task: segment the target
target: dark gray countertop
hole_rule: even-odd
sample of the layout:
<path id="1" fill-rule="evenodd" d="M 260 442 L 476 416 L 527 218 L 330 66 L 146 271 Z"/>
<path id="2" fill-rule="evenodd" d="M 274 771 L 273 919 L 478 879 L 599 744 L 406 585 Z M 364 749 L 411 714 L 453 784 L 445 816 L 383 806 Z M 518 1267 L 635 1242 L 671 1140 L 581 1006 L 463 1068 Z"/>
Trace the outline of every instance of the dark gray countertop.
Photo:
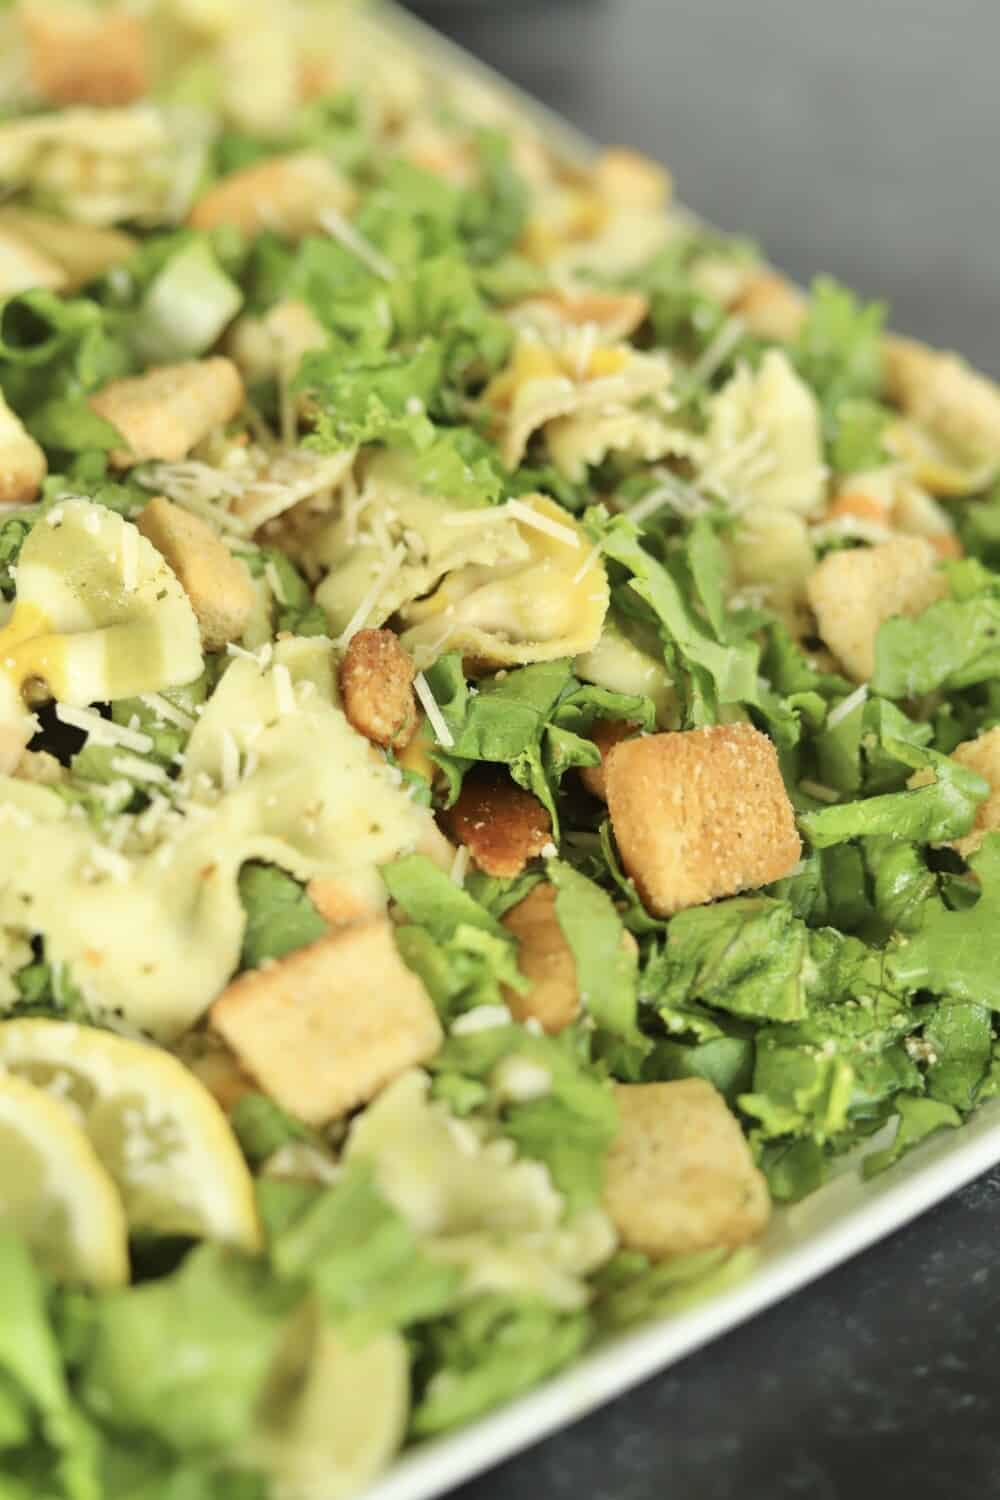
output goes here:
<path id="1" fill-rule="evenodd" d="M 801 280 L 822 269 L 891 302 L 895 327 L 960 349 L 981 366 L 1000 375 L 1000 197 L 998 177 L 1000 6 L 993 0 L 845 0 L 821 7 L 812 0 L 512 0 L 416 0 L 413 7 L 597 137 L 631 143 L 670 162 L 682 198 L 712 222 L 756 236 L 775 261 Z M 865 1500 L 985 1500 L 1000 1495 L 1000 1379 L 995 1372 L 1000 1321 L 1000 1173 L 998 1169 L 880 1246 L 616 1402 L 459 1491 L 461 1500 Z"/>

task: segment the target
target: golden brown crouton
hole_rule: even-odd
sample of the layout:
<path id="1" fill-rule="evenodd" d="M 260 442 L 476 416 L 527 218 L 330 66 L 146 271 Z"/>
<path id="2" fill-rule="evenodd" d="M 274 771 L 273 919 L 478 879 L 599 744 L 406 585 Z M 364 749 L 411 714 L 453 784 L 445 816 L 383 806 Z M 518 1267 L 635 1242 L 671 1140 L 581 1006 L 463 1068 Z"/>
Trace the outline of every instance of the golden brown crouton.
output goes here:
<path id="1" fill-rule="evenodd" d="M 296 1116 L 316 1126 L 325 1123 L 368 1101 L 400 1072 L 428 1060 L 441 1044 L 442 1032 L 436 1013 L 420 981 L 400 960 L 388 921 L 381 920 L 349 926 L 269 966 L 245 974 L 232 982 L 211 1008 L 211 1022 L 266 1093 Z"/>
<path id="2" fill-rule="evenodd" d="M 914 340 L 889 335 L 883 342 L 885 386 L 890 397 L 912 419 L 973 457 L 1000 459 L 1000 387 L 992 380 L 975 372 L 958 354 L 936 351 Z"/>
<path id="3" fill-rule="evenodd" d="M 754 1165 L 747 1142 L 721 1094 L 703 1079 L 689 1079 L 642 1085 L 618 1085 L 614 1092 L 621 1126 L 606 1161 L 604 1205 L 616 1227 L 622 1246 L 656 1259 L 718 1247 L 734 1248 L 758 1237 L 768 1224 L 770 1201 L 765 1179 Z"/>
<path id="4" fill-rule="evenodd" d="M 991 793 L 977 808 L 973 829 L 968 835 L 954 841 L 952 846 L 966 859 L 980 847 L 986 834 L 1000 829 L 1000 726 L 986 731 L 976 739 L 959 744 L 952 753 L 953 758 L 965 767 L 976 772 L 990 783 Z"/>
<path id="5" fill-rule="evenodd" d="M 529 299 L 521 307 L 529 309 L 538 306 L 552 311 L 565 323 L 578 326 L 593 325 L 609 340 L 628 339 L 644 321 L 649 312 L 649 300 L 642 292 L 607 292 L 594 289 L 583 291 L 552 290 Z"/>
<path id="6" fill-rule="evenodd" d="M 377 914 L 358 897 L 355 892 L 338 880 L 327 877 L 320 877 L 308 882 L 307 894 L 322 918 L 333 927 L 340 927 L 361 920 L 368 920 Z"/>
<path id="7" fill-rule="evenodd" d="M 27 48 L 32 90 L 51 105 L 127 105 L 145 95 L 148 85 L 146 39 L 141 19 L 119 8 L 92 7 L 42 0 L 20 5 L 20 17 Z"/>
<path id="8" fill-rule="evenodd" d="M 345 715 L 356 730 L 371 741 L 387 749 L 400 750 L 408 744 L 417 727 L 417 713 L 412 685 L 416 674 L 413 662 L 391 629 L 363 629 L 352 636 L 339 670 L 339 686 Z"/>
<path id="9" fill-rule="evenodd" d="M 752 333 L 762 338 L 779 342 L 789 342 L 796 337 L 805 318 L 808 303 L 804 294 L 782 275 L 768 268 L 762 268 L 749 278 L 732 308 Z"/>
<path id="10" fill-rule="evenodd" d="M 555 912 L 556 888 L 549 884 L 539 884 L 503 917 L 503 926 L 519 940 L 518 965 L 521 972 L 532 984 L 532 990 L 525 995 L 505 986 L 504 996 L 514 1017 L 521 1022 L 534 1017 L 548 1033 L 557 1033 L 573 1022 L 579 1011 L 579 995 L 575 960 Z"/>
<path id="11" fill-rule="evenodd" d="M 0 504 L 25 504 L 35 498 L 46 475 L 47 465 L 43 450 L 28 433 L 17 416 L 7 405 L 0 391 Z"/>
<path id="12" fill-rule="evenodd" d="M 788 873 L 801 856 L 800 840 L 772 741 L 751 726 L 741 723 L 674 733 L 665 733 L 621 742 L 610 751 L 605 765 L 608 803 L 614 832 L 626 871 L 634 879 L 647 909 L 661 916 L 773 881 Z"/>
<path id="13" fill-rule="evenodd" d="M 819 635 L 855 682 L 868 681 L 874 671 L 876 635 L 883 622 L 896 615 L 917 615 L 946 593 L 946 579 L 937 569 L 937 553 L 932 543 L 921 537 L 898 537 L 874 547 L 835 551 L 824 558 L 807 582 L 806 593 L 817 620 Z"/>
<path id="14" fill-rule="evenodd" d="M 255 594 L 246 565 L 229 551 L 207 522 L 193 515 L 161 496 L 157 496 L 143 509 L 136 522 L 137 527 L 167 561 L 187 594 L 197 618 L 204 648 L 215 651 L 242 636 L 255 607 Z"/>
<path id="15" fill-rule="evenodd" d="M 64 289 L 67 279 L 61 267 L 16 233 L 0 225 L 0 297 L 4 298 L 32 288 L 42 288 L 58 291 Z"/>
<path id="16" fill-rule="evenodd" d="M 342 214 L 351 207 L 352 191 L 326 157 L 317 152 L 302 152 L 266 158 L 230 174 L 208 188 L 196 201 L 188 218 L 193 228 L 208 229 L 221 225 L 232 225 L 250 236 L 270 228 L 290 238 L 300 238 L 322 228 L 322 216 L 328 209 Z"/>
<path id="17" fill-rule="evenodd" d="M 236 321 L 227 335 L 226 348 L 249 383 L 270 379 L 280 372 L 295 375 L 305 353 L 324 347 L 329 341 L 329 335 L 307 304 L 297 299 L 289 299 L 278 303 L 262 318 L 246 315 Z"/>
<path id="18" fill-rule="evenodd" d="M 579 773 L 581 781 L 588 792 L 603 801 L 607 801 L 605 763 L 607 755 L 614 746 L 624 740 L 634 736 L 636 732 L 636 725 L 627 721 L 599 720 L 593 725 L 589 736 L 600 751 L 602 759 L 600 765 L 582 768 Z"/>
<path id="19" fill-rule="evenodd" d="M 668 171 L 660 164 L 629 148 L 612 146 L 601 153 L 594 168 L 595 186 L 605 196 L 630 207 L 654 210 L 666 207 L 671 197 L 672 180 Z"/>
<path id="20" fill-rule="evenodd" d="M 127 260 L 138 249 L 138 241 L 132 236 L 117 229 L 73 222 L 54 215 L 15 205 L 5 205 L 0 208 L 0 236 L 12 235 L 20 242 L 31 247 L 37 254 L 58 271 L 60 289 L 71 291 L 102 274 L 111 267 Z"/>
<path id="21" fill-rule="evenodd" d="M 182 1054 L 182 1059 L 228 1115 L 246 1094 L 256 1092 L 256 1083 L 242 1068 L 231 1050 L 221 1039 L 209 1033 L 197 1033 L 198 1050 Z"/>
<path id="22" fill-rule="evenodd" d="M 458 801 L 442 815 L 445 827 L 454 839 L 468 847 L 476 866 L 488 875 L 510 878 L 522 872 L 529 859 L 539 854 L 551 838 L 551 819 L 538 799 L 514 783 L 504 768 L 480 764 L 466 775 Z"/>
<path id="23" fill-rule="evenodd" d="M 228 358 L 217 357 L 154 368 L 144 374 L 113 381 L 89 398 L 92 409 L 118 430 L 128 446 L 111 451 L 110 460 L 114 467 L 126 468 L 147 460 L 180 461 L 203 438 L 232 419 L 239 412 L 244 400 L 243 382 L 234 364 Z"/>

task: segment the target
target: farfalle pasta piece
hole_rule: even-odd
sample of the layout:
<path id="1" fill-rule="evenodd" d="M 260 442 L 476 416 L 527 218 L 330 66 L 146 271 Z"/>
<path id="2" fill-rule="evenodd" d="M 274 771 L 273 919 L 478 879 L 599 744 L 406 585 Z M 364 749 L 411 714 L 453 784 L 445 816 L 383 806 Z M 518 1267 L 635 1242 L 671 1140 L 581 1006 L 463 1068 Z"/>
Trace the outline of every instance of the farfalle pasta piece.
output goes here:
<path id="1" fill-rule="evenodd" d="M 24 504 L 35 499 L 47 472 L 47 464 L 43 450 L 27 431 L 18 416 L 11 410 L 0 390 L 0 504 Z"/>
<path id="2" fill-rule="evenodd" d="M 0 726 L 4 736 L 0 765 L 12 769 L 11 755 L 20 738 L 22 749 L 31 735 L 33 722 L 23 700 L 26 687 L 71 706 L 84 706 L 191 682 L 203 668 L 198 622 L 182 586 L 159 552 L 131 524 L 107 508 L 80 500 L 68 500 L 54 507 L 38 520 L 24 543 L 17 568 L 17 599 L 12 615 L 0 634 Z"/>
<path id="3" fill-rule="evenodd" d="M 743 365 L 712 401 L 701 484 L 733 500 L 738 507 L 763 507 L 794 511 L 809 517 L 821 510 L 826 490 L 827 472 L 824 466 L 819 408 L 814 394 L 794 370 L 784 351 L 769 349 L 756 372 Z"/>
<path id="4" fill-rule="evenodd" d="M 310 571 L 327 573 L 315 596 L 326 613 L 332 635 L 347 639 L 356 629 L 381 626 L 398 608 L 431 591 L 446 574 L 471 563 L 486 567 L 526 561 L 531 553 L 511 515 L 501 507 L 462 509 L 443 496 L 430 493 L 413 481 L 411 462 L 404 453 L 376 453 L 363 467 L 355 495 L 343 498 L 334 519 L 322 524 L 298 550 Z"/>
<path id="5" fill-rule="evenodd" d="M 611 1256 L 616 1240 L 607 1215 L 595 1207 L 567 1219 L 565 1203 L 542 1163 L 517 1157 L 512 1141 L 483 1139 L 470 1123 L 454 1118 L 444 1106 L 429 1100 L 429 1076 L 416 1068 L 400 1076 L 353 1122 L 345 1151 L 346 1160 L 370 1162 L 381 1194 L 409 1221 L 426 1251 L 465 1270 L 465 1292 L 518 1291 L 568 1307 L 582 1306 L 588 1294 L 580 1278 Z"/>
<path id="6" fill-rule="evenodd" d="M 430 597 L 413 602 L 400 611 L 405 627 L 401 639 L 419 667 L 425 667 L 445 650 L 456 650 L 483 666 L 502 667 L 577 655 L 591 650 L 599 639 L 609 603 L 609 585 L 598 551 L 564 509 L 546 497 L 537 494 L 516 503 L 517 528 L 528 555 L 520 560 L 485 566 L 473 563 L 448 574 Z"/>
<path id="7" fill-rule="evenodd" d="M 245 923 L 237 882 L 242 864 L 255 859 L 275 864 L 302 880 L 335 879 L 361 907 L 376 914 L 386 903 L 378 867 L 403 853 L 436 849 L 440 837 L 429 810 L 413 803 L 391 768 L 351 726 L 336 704 L 331 644 L 320 638 L 280 642 L 267 662 L 243 658 L 232 661 L 191 735 L 178 782 L 152 782 L 153 813 L 120 815 L 125 837 L 110 849 L 90 826 L 69 817 L 66 803 L 49 788 L 0 777 L 5 859 L 0 875 L 0 929 L 25 938 L 44 932 L 49 961 L 65 964 L 94 1014 L 114 1011 L 159 1040 L 173 1040 L 193 1025 L 225 987 L 237 967 Z"/>
<path id="8" fill-rule="evenodd" d="M 530 437 L 553 421 L 573 415 L 593 418 L 667 391 L 671 378 L 670 364 L 662 356 L 642 354 L 625 345 L 595 347 L 582 331 L 575 339 L 568 339 L 557 348 L 550 348 L 534 337 L 522 336 L 508 365 L 488 386 L 482 399 L 491 419 L 505 465 L 512 470 L 522 462 Z"/>
<path id="9" fill-rule="evenodd" d="M 77 107 L 15 118 L 0 125 L 0 177 L 10 190 L 24 190 L 50 206 L 55 205 L 72 221 L 106 227 L 121 221 L 141 220 L 156 222 L 177 216 L 177 184 L 185 152 L 204 149 L 195 142 L 190 147 L 171 137 L 162 114 L 146 103 L 117 108 Z"/>

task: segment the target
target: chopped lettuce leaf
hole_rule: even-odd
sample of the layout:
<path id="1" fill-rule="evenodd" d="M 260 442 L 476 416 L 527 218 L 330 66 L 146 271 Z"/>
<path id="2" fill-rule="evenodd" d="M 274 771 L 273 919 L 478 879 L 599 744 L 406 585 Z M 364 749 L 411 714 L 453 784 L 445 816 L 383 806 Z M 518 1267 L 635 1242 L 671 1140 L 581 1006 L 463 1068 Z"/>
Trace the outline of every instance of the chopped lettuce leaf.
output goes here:
<path id="1" fill-rule="evenodd" d="M 83 1404 L 113 1430 L 150 1433 L 178 1452 L 234 1451 L 251 1428 L 257 1399 L 278 1345 L 291 1304 L 287 1290 L 274 1284 L 261 1264 L 243 1260 L 218 1246 L 204 1245 L 193 1250 L 173 1276 L 106 1294 L 96 1304 L 92 1343 L 80 1373 Z"/>
<path id="2" fill-rule="evenodd" d="M 637 1029 L 637 987 L 638 965 L 636 945 L 627 935 L 610 897 L 595 884 L 564 861 L 552 859 L 547 864 L 547 875 L 556 888 L 555 915 L 574 956 L 580 991 L 580 1007 L 600 1029 L 627 1042 L 641 1056 L 649 1047 Z"/>
<path id="3" fill-rule="evenodd" d="M 687 1008 L 693 1001 L 739 1016 L 760 1020 L 795 1020 L 806 1014 L 805 968 L 808 934 L 787 903 L 762 896 L 734 897 L 711 906 L 693 907 L 674 916 L 669 923 L 667 944 L 654 967 L 645 970 L 642 993 L 659 1009 Z"/>
<path id="4" fill-rule="evenodd" d="M 735 1284 L 749 1274 L 756 1263 L 756 1252 L 749 1247 L 733 1252 L 721 1247 L 672 1257 L 655 1264 L 637 1252 L 620 1252 L 598 1275 L 594 1316 L 601 1330 L 619 1330 L 682 1310 Z"/>
<path id="5" fill-rule="evenodd" d="M 893 699 L 914 698 L 936 691 L 953 691 L 988 681 L 1000 674 L 1000 597 L 991 593 L 963 600 L 940 600 L 915 617 L 899 615 L 883 623 L 876 638 L 872 691 Z"/>
<path id="6" fill-rule="evenodd" d="M 1000 894 L 1000 835 L 988 833 L 979 851 L 971 857 L 970 864 L 981 885 L 981 895 L 972 907 L 950 911 L 941 903 L 928 903 L 927 914 L 919 930 L 891 954 L 889 962 L 894 981 L 908 990 L 928 989 L 935 994 L 1000 1010 L 1000 976 L 993 958 Z"/>
<path id="7" fill-rule="evenodd" d="M 814 279 L 806 317 L 792 352 L 797 369 L 816 394 L 822 409 L 827 438 L 836 445 L 842 432 L 842 403 L 873 400 L 880 395 L 882 384 L 881 336 L 887 308 L 880 302 L 863 303 L 849 290 L 831 278 L 821 276 Z"/>
<path id="8" fill-rule="evenodd" d="M 319 939 L 329 928 L 298 881 L 276 867 L 257 863 L 244 865 L 239 878 L 239 894 L 246 913 L 241 962 L 242 968 L 256 968 L 266 961 L 276 959 Z"/>
<path id="9" fill-rule="evenodd" d="M 292 1286 L 306 1286 L 314 1291 L 347 1338 L 360 1343 L 384 1330 L 403 1327 L 435 1316 L 452 1305 L 461 1280 L 461 1272 L 422 1253 L 413 1230 L 378 1192 L 370 1165 L 354 1161 L 334 1188 L 303 1189 L 301 1184 L 262 1179 L 258 1189 L 265 1221 L 274 1225 L 279 1215 L 282 1223 L 269 1237 L 269 1256 L 278 1278 Z"/>
<path id="10" fill-rule="evenodd" d="M 932 1134 L 943 1128 L 957 1128 L 962 1122 L 962 1116 L 953 1106 L 945 1102 L 917 1094 L 900 1094 L 894 1102 L 899 1124 L 891 1146 L 866 1156 L 863 1163 L 863 1172 L 866 1179 L 879 1174 Z"/>
<path id="11" fill-rule="evenodd" d="M 592 1323 L 586 1312 L 562 1312 L 541 1301 L 493 1294 L 481 1297 L 443 1318 L 432 1322 L 417 1330 L 415 1348 L 416 1399 L 410 1424 L 413 1437 L 429 1437 L 463 1424 L 510 1399 L 561 1368 L 580 1353 L 591 1337 Z"/>
<path id="12" fill-rule="evenodd" d="M 318 1143 L 318 1138 L 308 1126 L 290 1114 L 264 1093 L 250 1092 L 242 1095 L 237 1101 L 230 1114 L 230 1123 L 251 1166 L 258 1167 L 284 1146 L 299 1143 Z"/>
<path id="13" fill-rule="evenodd" d="M 883 836 L 933 843 L 960 837 L 971 830 L 978 805 L 990 793 L 986 780 L 955 761 L 928 748 L 888 738 L 882 742 L 886 753 L 911 770 L 930 771 L 934 779 L 911 789 L 825 807 L 800 816 L 800 825 L 815 848 L 824 848 L 856 837 Z"/>
<path id="14" fill-rule="evenodd" d="M 587 1037 L 577 1028 L 568 1028 L 557 1037 L 541 1036 L 513 1023 L 450 1037 L 429 1065 L 435 1096 L 445 1099 L 457 1113 L 488 1106 L 497 1112 L 502 1131 L 514 1140 L 523 1154 L 544 1162 L 571 1211 L 592 1204 L 599 1196 L 603 1175 L 603 1158 L 618 1128 L 614 1095 L 596 1069 L 586 1061 Z M 552 1081 L 547 1094 L 524 1101 L 501 1100 L 497 1087 L 497 1065 L 511 1058 L 522 1059 L 547 1071 Z"/>

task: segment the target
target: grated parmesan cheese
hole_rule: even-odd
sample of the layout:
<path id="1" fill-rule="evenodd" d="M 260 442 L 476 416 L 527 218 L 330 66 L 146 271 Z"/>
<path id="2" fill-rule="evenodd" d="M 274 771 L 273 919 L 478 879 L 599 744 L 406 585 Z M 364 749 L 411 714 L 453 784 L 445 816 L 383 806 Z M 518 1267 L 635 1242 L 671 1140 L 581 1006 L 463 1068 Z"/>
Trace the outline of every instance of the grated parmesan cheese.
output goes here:
<path id="1" fill-rule="evenodd" d="M 449 873 L 451 881 L 460 888 L 464 885 L 469 862 L 469 851 L 467 845 L 460 845 L 456 850 Z"/>
<path id="2" fill-rule="evenodd" d="M 132 755 L 124 755 L 111 758 L 111 766 L 118 774 L 131 780 L 156 783 L 167 782 L 168 776 L 164 768 L 157 764 Z"/>
<path id="3" fill-rule="evenodd" d="M 400 542 L 392 550 L 350 619 L 335 644 L 339 649 L 343 649 L 358 631 L 364 627 L 370 613 L 377 603 L 387 585 L 402 566 L 406 555 L 405 547 Z"/>
<path id="4" fill-rule="evenodd" d="M 417 697 L 423 707 L 436 739 L 443 748 L 450 748 L 454 746 L 454 738 L 441 712 L 423 672 L 419 672 L 414 679 L 413 687 Z"/>
<path id="5" fill-rule="evenodd" d="M 397 274 L 396 266 L 386 257 L 348 220 L 330 206 L 319 217 L 320 225 L 346 249 L 353 254 L 374 274 L 386 281 L 394 281 Z"/>
<path id="6" fill-rule="evenodd" d="M 188 731 L 194 730 L 196 720 L 158 693 L 140 694 L 140 701 L 163 721 Z"/>
<path id="7" fill-rule="evenodd" d="M 837 705 L 829 710 L 826 720 L 826 727 L 830 729 L 834 728 L 852 713 L 855 709 L 866 701 L 869 689 L 867 684 L 862 684 L 848 695 Z"/>
<path id="8" fill-rule="evenodd" d="M 118 746 L 141 755 L 153 750 L 153 740 L 148 734 L 127 728 L 104 718 L 92 709 L 78 708 L 56 702 L 55 713 L 60 722 L 84 732 L 95 745 Z"/>
<path id="9" fill-rule="evenodd" d="M 282 663 L 275 663 L 272 669 L 272 678 L 274 683 L 277 708 L 280 716 L 284 716 L 295 712 L 297 708 L 297 702 L 291 677 L 288 667 Z"/>

